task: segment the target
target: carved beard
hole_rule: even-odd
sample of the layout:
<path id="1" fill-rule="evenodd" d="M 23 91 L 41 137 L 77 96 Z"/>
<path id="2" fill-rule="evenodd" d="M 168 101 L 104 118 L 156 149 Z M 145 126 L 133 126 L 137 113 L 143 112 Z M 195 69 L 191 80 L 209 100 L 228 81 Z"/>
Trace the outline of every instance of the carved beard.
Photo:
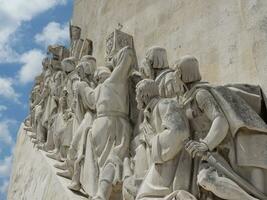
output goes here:
<path id="1" fill-rule="evenodd" d="M 146 106 L 144 102 L 142 101 L 137 101 L 137 108 L 140 110 L 144 110 Z"/>

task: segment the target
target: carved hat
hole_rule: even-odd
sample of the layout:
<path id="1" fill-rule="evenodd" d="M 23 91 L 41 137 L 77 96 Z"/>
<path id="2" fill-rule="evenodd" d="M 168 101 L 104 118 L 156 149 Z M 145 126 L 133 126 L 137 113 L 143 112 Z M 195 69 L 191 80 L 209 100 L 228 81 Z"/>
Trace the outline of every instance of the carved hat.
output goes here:
<path id="1" fill-rule="evenodd" d="M 198 81 L 202 80 L 201 79 L 201 77 L 199 69 L 199 63 L 197 59 L 195 57 L 190 55 L 186 55 L 177 60 L 174 65 L 176 72 L 180 79 L 185 83 L 190 83 Z"/>
<path id="2" fill-rule="evenodd" d="M 52 59 L 56 61 L 62 61 L 63 59 L 68 57 L 69 55 L 69 50 L 65 47 L 61 45 L 56 44 L 54 45 L 49 45 L 48 48 L 47 53 L 52 55 Z"/>
<path id="3" fill-rule="evenodd" d="M 65 58 L 61 63 L 63 70 L 68 73 L 73 71 L 75 68 L 77 64 L 77 59 L 74 57 L 68 57 L 70 58 Z"/>
<path id="4" fill-rule="evenodd" d="M 159 69 L 169 68 L 169 66 L 167 58 L 167 53 L 166 49 L 165 49 L 161 47 L 152 47 L 148 49 L 145 56 L 147 60 L 151 63 L 152 68 Z"/>
<path id="5" fill-rule="evenodd" d="M 140 81 L 136 86 L 136 92 L 137 90 L 139 94 L 143 96 L 147 96 L 152 97 L 159 96 L 159 92 L 158 85 L 154 80 L 150 79 L 144 79 Z"/>

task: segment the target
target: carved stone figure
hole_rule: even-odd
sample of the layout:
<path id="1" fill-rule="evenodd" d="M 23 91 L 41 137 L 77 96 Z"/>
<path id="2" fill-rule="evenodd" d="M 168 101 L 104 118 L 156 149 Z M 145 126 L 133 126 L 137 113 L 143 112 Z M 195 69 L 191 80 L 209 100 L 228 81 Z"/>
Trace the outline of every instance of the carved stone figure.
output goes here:
<path id="1" fill-rule="evenodd" d="M 62 127 L 55 127 L 56 134 L 57 136 L 53 139 L 53 143 L 57 145 L 55 148 L 54 152 L 52 154 L 48 154 L 48 157 L 58 160 L 62 160 L 61 156 L 60 155 L 60 149 L 62 149 L 62 147 L 67 150 L 69 147 L 72 140 L 74 127 L 77 123 L 76 117 L 73 113 L 72 107 L 74 106 L 75 102 L 74 92 L 75 90 L 73 86 L 75 82 L 79 80 L 77 73 L 74 70 L 77 63 L 77 62 L 76 58 L 72 57 L 68 58 L 65 58 L 61 63 L 62 67 L 66 74 L 66 78 L 64 80 L 64 90 L 66 90 L 67 96 L 67 110 L 64 111 L 64 115 L 66 116 L 66 126 Z"/>
<path id="2" fill-rule="evenodd" d="M 78 127 L 74 132 L 73 136 L 67 156 L 67 160 L 61 165 L 56 165 L 55 167 L 68 171 L 62 173 L 69 174 L 70 179 L 72 177 L 72 182 L 68 189 L 79 191 L 81 187 L 80 181 L 81 165 L 82 160 L 83 162 L 85 151 L 85 145 L 88 133 L 92 127 L 92 123 L 94 119 L 95 111 L 94 112 L 95 105 L 91 105 L 86 99 L 87 98 L 85 88 L 94 89 L 93 77 L 96 66 L 96 59 L 91 56 L 85 56 L 80 61 L 76 68 L 78 74 L 80 78 L 80 82 L 77 83 L 76 93 L 77 97 L 76 109 L 75 112 L 79 122 L 81 121 Z"/>
<path id="3" fill-rule="evenodd" d="M 70 33 L 70 57 L 76 56 L 75 55 L 75 49 L 77 49 L 78 42 L 81 36 L 81 28 L 77 26 L 70 25 L 69 29 Z"/>
<path id="4" fill-rule="evenodd" d="M 149 168 L 138 191 L 136 199 L 162 199 L 173 192 L 173 183 L 179 158 L 179 154 L 183 148 L 183 141 L 189 137 L 189 126 L 185 115 L 182 109 L 177 106 L 177 102 L 173 99 L 160 99 L 158 86 L 154 80 L 145 79 L 137 84 L 137 96 L 138 108 L 144 111 L 144 120 L 141 126 L 142 133 L 140 145 L 147 149 L 146 152 L 148 152 Z M 130 199 L 128 198 L 124 196 L 124 199 Z M 193 195 L 188 194 L 189 196 Z"/>
<path id="5" fill-rule="evenodd" d="M 217 196 L 222 199 L 266 199 L 265 193 L 266 191 L 263 183 L 266 178 L 266 159 L 261 156 L 266 146 L 267 140 L 267 126 L 257 113 L 246 103 L 246 101 L 232 91 L 225 87 L 213 87 L 206 83 L 201 82 L 201 77 L 199 71 L 199 65 L 196 58 L 191 56 L 185 56 L 178 61 L 176 67 L 176 72 L 177 84 L 181 84 L 179 94 L 181 95 L 180 100 L 185 108 L 189 119 L 192 132 L 191 140 L 186 144 L 186 149 L 195 160 L 194 170 L 200 170 L 195 180 L 207 192 L 199 191 L 200 199 L 212 198 L 212 194 Z"/>
<path id="6" fill-rule="evenodd" d="M 173 79 L 168 77 L 171 76 L 171 75 L 173 70 L 169 68 L 169 66 L 167 58 L 167 52 L 165 48 L 155 46 L 148 49 L 146 53 L 145 57 L 139 69 L 139 73 L 140 72 L 143 79 L 151 79 L 156 80 L 157 84 L 159 85 L 160 95 L 163 97 L 173 97 L 169 94 L 175 94 L 173 93 L 167 92 L 170 90 L 165 90 L 165 86 L 168 85 L 168 87 L 173 87 L 176 85 L 174 84 L 169 86 L 166 82 Z"/>
<path id="7" fill-rule="evenodd" d="M 82 184 L 83 188 L 89 196 L 93 196 L 97 193 L 98 175 L 99 171 L 97 162 L 97 156 L 95 152 L 96 146 L 97 145 L 92 142 L 92 129 L 90 129 L 87 134 L 87 136 L 84 140 L 85 143 L 84 162 L 81 169 L 81 174 L 80 181 Z M 94 91 L 92 88 L 88 86 L 84 87 L 82 85 L 78 87 L 78 92 L 83 95 L 81 95 L 85 104 L 89 106 L 92 110 L 94 110 L 96 105 L 95 98 L 95 91 L 99 89 L 95 88 Z M 110 77 L 111 71 L 106 67 L 97 67 L 94 77 L 97 87 L 101 87 L 100 86 L 106 79 Z M 77 163 L 75 160 L 75 164 Z M 91 178 L 86 178 L 89 177 Z"/>
<path id="8" fill-rule="evenodd" d="M 81 38 L 81 28 L 70 25 L 70 50 L 60 45 L 48 45 L 48 57 L 43 60 L 43 72 L 36 78 L 30 98 L 30 113 L 25 122 L 25 130 L 32 133 L 27 133 L 37 148 L 46 151 L 48 157 L 60 161 L 53 165 L 59 170 L 56 174 L 72 180 L 67 187 L 76 193 L 84 192 L 93 200 L 217 200 L 222 199 L 241 200 L 267 199 L 267 148 L 267 100 L 260 87 L 247 84 L 229 84 L 222 86 L 214 86 L 202 81 L 198 60 L 192 56 L 185 56 L 176 61 L 173 67 L 169 66 L 166 49 L 154 45 L 146 51 L 145 58 L 137 70 L 137 60 L 132 36 L 121 31 L 122 26 L 119 22 L 120 27 L 110 34 L 106 41 L 105 66 L 96 67 L 96 58 L 92 56 L 93 42 L 86 38 Z"/>
<path id="9" fill-rule="evenodd" d="M 97 115 L 92 128 L 92 142 L 97 145 L 95 150 L 100 173 L 99 174 L 98 188 L 96 196 L 92 199 L 109 199 L 113 186 L 116 186 L 122 182 L 122 173 L 123 159 L 127 156 L 131 134 L 131 128 L 129 121 L 128 80 L 129 75 L 135 64 L 134 54 L 133 50 L 128 47 L 125 47 L 119 51 L 113 59 L 114 67 L 110 77 L 103 82 L 95 91 Z"/>

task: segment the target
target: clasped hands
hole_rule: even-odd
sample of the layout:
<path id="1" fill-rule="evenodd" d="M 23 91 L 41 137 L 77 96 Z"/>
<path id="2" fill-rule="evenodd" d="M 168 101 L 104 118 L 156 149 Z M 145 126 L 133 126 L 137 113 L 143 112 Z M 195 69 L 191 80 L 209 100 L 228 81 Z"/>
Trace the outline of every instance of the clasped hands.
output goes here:
<path id="1" fill-rule="evenodd" d="M 204 155 L 209 149 L 206 143 L 204 143 L 201 139 L 198 143 L 198 141 L 191 140 L 189 141 L 185 144 L 185 148 L 186 150 L 193 158 L 197 156 L 201 156 L 200 157 Z"/>

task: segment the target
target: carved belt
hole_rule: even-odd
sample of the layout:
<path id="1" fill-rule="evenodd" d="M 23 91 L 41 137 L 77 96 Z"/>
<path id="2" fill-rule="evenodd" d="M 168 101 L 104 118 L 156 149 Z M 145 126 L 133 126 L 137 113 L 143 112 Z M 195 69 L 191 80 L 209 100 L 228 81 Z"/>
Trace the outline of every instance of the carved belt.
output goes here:
<path id="1" fill-rule="evenodd" d="M 108 117 L 118 117 L 126 119 L 124 120 L 129 120 L 129 116 L 127 114 L 120 112 L 113 111 L 109 111 L 107 112 L 103 112 L 97 113 L 97 117 L 95 118 Z"/>

